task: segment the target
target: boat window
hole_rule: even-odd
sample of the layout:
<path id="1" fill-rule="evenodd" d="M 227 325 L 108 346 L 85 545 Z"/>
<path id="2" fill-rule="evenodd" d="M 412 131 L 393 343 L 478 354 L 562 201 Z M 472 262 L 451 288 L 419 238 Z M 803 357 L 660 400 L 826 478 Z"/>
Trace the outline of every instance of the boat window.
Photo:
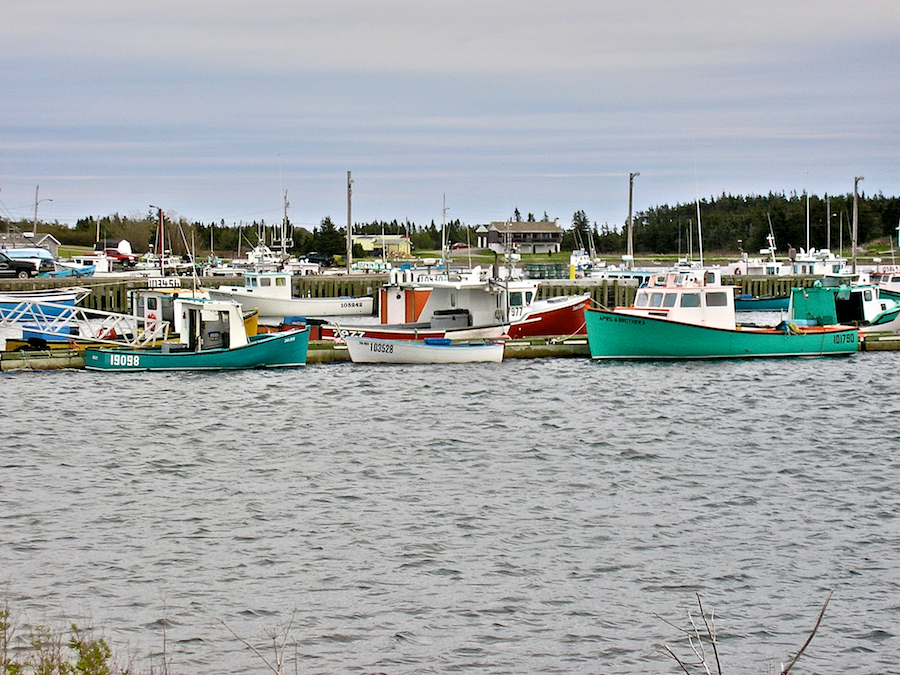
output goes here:
<path id="1" fill-rule="evenodd" d="M 727 297 L 725 292 L 708 292 L 706 295 L 706 305 L 709 307 L 722 307 L 727 306 Z"/>
<path id="2" fill-rule="evenodd" d="M 894 276 L 896 277 L 891 277 L 891 282 L 896 282 L 894 283 L 900 282 L 900 276 Z"/>
<path id="3" fill-rule="evenodd" d="M 282 286 L 282 287 L 286 285 L 286 277 L 277 277 L 275 280 L 276 284 L 274 285 L 278 286 Z"/>
<path id="4" fill-rule="evenodd" d="M 147 298 L 147 302 L 146 305 L 148 310 L 154 311 L 158 309 L 158 298 L 152 296 Z"/>
<path id="5" fill-rule="evenodd" d="M 681 296 L 681 301 L 680 306 L 684 308 L 685 307 L 700 307 L 700 293 L 683 293 Z"/>
<path id="6" fill-rule="evenodd" d="M 678 295 L 675 293 L 666 293 L 663 304 L 664 307 L 668 308 L 675 307 Z"/>
<path id="7" fill-rule="evenodd" d="M 648 303 L 648 296 L 646 292 L 639 292 L 636 297 L 635 304 L 636 307 L 646 307 Z"/>
<path id="8" fill-rule="evenodd" d="M 710 285 L 715 284 L 716 280 L 715 272 L 707 271 L 705 274 L 705 284 Z"/>
<path id="9" fill-rule="evenodd" d="M 511 292 L 509 295 L 509 305 L 512 307 L 518 307 L 522 306 L 522 292 Z"/>
<path id="10" fill-rule="evenodd" d="M 867 302 L 872 300 L 873 299 L 872 292 L 869 288 L 864 291 L 864 300 Z"/>
<path id="11" fill-rule="evenodd" d="M 657 292 L 651 294 L 650 303 L 650 307 L 661 307 L 662 303 L 663 294 Z"/>
<path id="12" fill-rule="evenodd" d="M 248 281 L 248 286 L 251 287 L 256 287 L 257 285 L 257 279 L 254 277 L 250 277 L 246 280 Z"/>
<path id="13" fill-rule="evenodd" d="M 450 295 L 450 306 L 452 307 L 456 307 L 456 294 L 452 293 Z"/>
<path id="14" fill-rule="evenodd" d="M 271 284 L 271 279 L 269 278 L 261 278 L 260 281 L 260 286 L 270 286 Z"/>
<path id="15" fill-rule="evenodd" d="M 525 303 L 526 305 L 530 305 L 532 303 L 534 294 L 530 291 L 525 292 Z"/>

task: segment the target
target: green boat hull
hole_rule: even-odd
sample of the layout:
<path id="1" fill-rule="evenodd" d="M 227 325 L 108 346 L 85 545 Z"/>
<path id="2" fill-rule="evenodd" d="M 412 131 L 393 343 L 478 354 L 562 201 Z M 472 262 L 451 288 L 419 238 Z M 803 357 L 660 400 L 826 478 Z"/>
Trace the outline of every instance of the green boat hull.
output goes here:
<path id="1" fill-rule="evenodd" d="M 595 359 L 642 359 L 646 360 L 669 359 L 694 359 L 745 358 L 834 355 L 850 355 L 858 350 L 858 332 L 850 326 L 839 330 L 796 332 L 718 329 L 658 319 L 632 316 L 603 310 L 590 309 L 584 312 L 591 356 Z"/>
<path id="2" fill-rule="evenodd" d="M 165 352 L 160 349 L 137 349 L 89 348 L 85 350 L 85 368 L 92 370 L 119 371 L 227 370 L 261 368 L 295 367 L 305 365 L 307 356 L 310 332 L 308 327 L 302 330 L 264 334 L 252 337 L 247 345 L 231 349 L 213 349 L 201 351 L 177 351 Z"/>

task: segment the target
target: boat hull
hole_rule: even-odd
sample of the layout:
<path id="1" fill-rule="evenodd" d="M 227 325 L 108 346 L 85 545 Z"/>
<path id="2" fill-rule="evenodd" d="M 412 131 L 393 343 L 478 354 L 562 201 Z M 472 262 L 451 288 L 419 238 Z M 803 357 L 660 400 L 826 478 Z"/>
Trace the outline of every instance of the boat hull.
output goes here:
<path id="1" fill-rule="evenodd" d="M 734 330 L 693 325 L 667 320 L 636 316 L 596 309 L 590 309 L 585 312 L 590 353 L 593 359 L 641 359 L 646 360 L 669 359 L 699 359 L 842 355 L 850 355 L 858 350 L 859 337 L 856 328 L 845 326 L 811 327 L 788 332 L 777 329 L 742 329 Z"/>
<path id="2" fill-rule="evenodd" d="M 306 329 L 266 334 L 252 337 L 247 345 L 230 349 L 211 349 L 198 352 L 190 351 L 177 351 L 165 352 L 161 349 L 130 349 L 89 348 L 85 350 L 85 368 L 91 370 L 122 371 L 224 370 L 303 366 L 306 362 L 310 331 Z"/>
<path id="3" fill-rule="evenodd" d="M 351 359 L 355 363 L 431 364 L 450 363 L 501 362 L 503 358 L 504 344 L 500 342 L 454 343 L 447 341 L 448 344 L 429 344 L 425 342 L 416 342 L 405 340 L 384 340 L 367 338 L 349 337 L 345 339 Z"/>
<path id="4" fill-rule="evenodd" d="M 321 327 L 321 333 L 322 339 L 338 339 L 345 340 L 349 337 L 388 340 L 405 341 L 423 340 L 427 338 L 450 338 L 454 340 L 487 339 L 495 339 L 507 335 L 508 325 L 501 325 L 467 328 L 432 328 L 427 322 L 418 324 L 404 324 L 390 325 L 382 324 L 358 325 L 326 324 Z"/>
<path id="5" fill-rule="evenodd" d="M 591 300 L 589 295 L 581 296 L 561 296 L 541 301 L 540 311 L 527 314 L 521 319 L 516 318 L 511 310 L 511 321 L 509 329 L 509 336 L 514 339 L 533 337 L 585 335 L 586 331 L 584 316 L 584 311 L 590 307 Z"/>
<path id="6" fill-rule="evenodd" d="M 234 300 L 240 303 L 244 310 L 258 308 L 260 317 L 285 317 L 360 316 L 373 314 L 374 306 L 374 298 L 370 296 L 351 297 L 295 298 L 269 298 L 262 295 L 245 292 L 244 287 L 224 287 L 217 290 L 208 290 L 210 298 L 216 300 Z"/>

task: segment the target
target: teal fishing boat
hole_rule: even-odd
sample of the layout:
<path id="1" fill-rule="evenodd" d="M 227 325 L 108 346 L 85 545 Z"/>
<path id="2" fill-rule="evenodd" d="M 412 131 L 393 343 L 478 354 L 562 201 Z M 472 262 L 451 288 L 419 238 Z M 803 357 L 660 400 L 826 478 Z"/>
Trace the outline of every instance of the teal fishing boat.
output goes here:
<path id="1" fill-rule="evenodd" d="M 85 350 L 85 368 L 92 370 L 126 371 L 225 370 L 260 368 L 292 367 L 305 365 L 310 334 L 309 327 L 276 333 L 248 336 L 245 327 L 240 305 L 232 301 L 217 301 L 201 299 L 179 299 L 174 302 L 184 328 L 177 342 L 166 342 L 155 348 L 125 349 L 113 348 L 89 348 Z"/>
<path id="2" fill-rule="evenodd" d="M 858 350 L 858 333 L 855 327 L 838 325 L 808 325 L 802 328 L 788 321 L 777 327 L 738 326 L 735 322 L 734 287 L 721 285 L 719 270 L 706 270 L 698 273 L 672 273 L 654 275 L 646 287 L 639 289 L 632 306 L 613 310 L 589 309 L 585 313 L 590 353 L 593 359 L 698 359 L 849 355 Z"/>

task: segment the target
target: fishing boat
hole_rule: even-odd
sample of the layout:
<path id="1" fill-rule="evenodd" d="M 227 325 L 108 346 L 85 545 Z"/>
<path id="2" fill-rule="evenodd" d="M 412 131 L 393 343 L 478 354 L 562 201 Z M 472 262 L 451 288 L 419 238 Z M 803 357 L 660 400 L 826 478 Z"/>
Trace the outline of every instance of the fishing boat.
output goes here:
<path id="1" fill-rule="evenodd" d="M 155 348 L 128 349 L 88 347 L 85 352 L 85 368 L 92 370 L 129 371 L 218 370 L 305 366 L 309 340 L 309 328 L 251 336 L 245 330 L 241 307 L 237 302 L 193 298 L 175 300 L 176 310 L 185 329 L 179 336 L 178 342 L 166 342 Z"/>
<path id="2" fill-rule="evenodd" d="M 537 299 L 539 280 L 514 278 L 483 278 L 479 267 L 447 277 L 439 276 L 427 281 L 410 281 L 404 270 L 393 271 L 390 282 L 380 290 L 379 324 L 336 324 L 322 326 L 323 339 L 351 336 L 393 340 L 421 340 L 427 337 L 461 339 L 495 338 L 505 335 L 515 339 L 528 337 L 584 334 L 584 309 L 590 305 L 590 294 L 571 295 Z"/>
<path id="3" fill-rule="evenodd" d="M 883 291 L 878 285 L 866 282 L 865 275 L 861 275 L 862 279 L 826 277 L 815 283 L 813 287 L 792 295 L 789 317 L 798 325 L 804 325 L 809 321 L 816 322 L 818 317 L 825 315 L 830 322 L 856 326 L 861 333 L 882 332 L 900 332 L 900 302 L 891 294 Z"/>
<path id="4" fill-rule="evenodd" d="M 280 318 L 298 316 L 314 317 L 351 316 L 372 315 L 374 306 L 374 298 L 370 296 L 305 298 L 292 296 L 291 284 L 292 274 L 283 272 L 245 272 L 243 286 L 220 286 L 216 289 L 206 289 L 211 299 L 226 300 L 233 300 L 239 303 L 246 309 L 256 307 L 261 318 L 276 317 Z"/>
<path id="5" fill-rule="evenodd" d="M 847 355 L 857 351 L 859 338 L 855 327 L 823 323 L 822 312 L 814 325 L 812 321 L 802 328 L 793 322 L 784 322 L 776 327 L 754 327 L 736 325 L 733 287 L 722 285 L 719 269 L 707 269 L 698 274 L 670 272 L 653 276 L 647 286 L 638 290 L 633 306 L 613 310 L 589 309 L 585 312 L 590 352 L 593 359 L 696 359 Z"/>
<path id="6" fill-rule="evenodd" d="M 427 338 L 421 341 L 399 340 L 386 340 L 363 337 L 348 337 L 344 339 L 353 363 L 431 364 L 489 362 L 499 363 L 503 360 L 504 345 L 502 341 L 485 340 L 456 342 L 446 338 Z"/>

